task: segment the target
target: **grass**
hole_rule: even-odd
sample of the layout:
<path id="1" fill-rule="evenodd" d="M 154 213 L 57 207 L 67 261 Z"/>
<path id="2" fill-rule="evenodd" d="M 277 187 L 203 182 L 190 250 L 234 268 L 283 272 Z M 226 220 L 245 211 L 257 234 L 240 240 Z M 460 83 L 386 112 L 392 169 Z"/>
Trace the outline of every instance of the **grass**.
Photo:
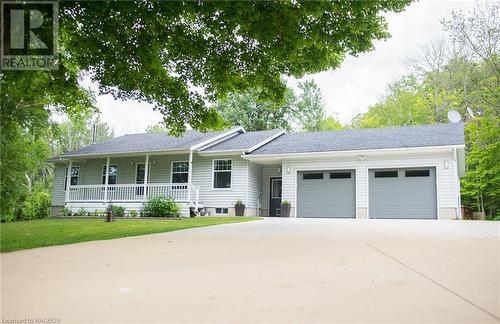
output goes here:
<path id="1" fill-rule="evenodd" d="M 156 233 L 168 232 L 177 230 L 221 224 L 243 222 L 260 219 L 255 217 L 198 217 L 176 220 L 142 220 L 138 219 L 126 220 L 117 220 L 107 224 L 103 219 L 49 219 L 4 223 L 0 225 L 0 251 L 4 252 L 48 246 L 69 244 L 73 243 L 97 240 L 102 240 Z"/>

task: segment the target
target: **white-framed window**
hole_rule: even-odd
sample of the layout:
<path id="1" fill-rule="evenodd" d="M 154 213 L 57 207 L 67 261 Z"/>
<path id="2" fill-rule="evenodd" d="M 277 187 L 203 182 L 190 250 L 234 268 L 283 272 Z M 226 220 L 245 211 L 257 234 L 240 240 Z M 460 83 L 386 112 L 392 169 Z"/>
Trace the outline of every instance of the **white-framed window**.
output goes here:
<path id="1" fill-rule="evenodd" d="M 108 184 L 111 185 L 117 184 L 117 180 L 118 166 L 115 164 L 110 164 L 109 167 L 108 180 Z M 101 184 L 103 184 L 103 186 L 106 182 L 106 165 L 103 165 L 102 172 L 102 177 Z"/>
<path id="2" fill-rule="evenodd" d="M 172 162 L 171 175 L 171 182 L 174 183 L 186 183 L 188 182 L 189 162 L 187 161 L 174 161 Z"/>
<path id="3" fill-rule="evenodd" d="M 78 185 L 79 181 L 79 173 L 80 167 L 78 166 L 73 166 L 71 167 L 70 180 L 70 185 L 73 186 Z M 67 175 L 68 169 L 66 166 L 65 171 L 65 175 L 64 190 L 66 190 L 67 186 L 67 182 L 68 178 Z"/>
<path id="4" fill-rule="evenodd" d="M 213 189 L 230 189 L 232 180 L 232 159 L 218 159 L 213 161 Z"/>
<path id="5" fill-rule="evenodd" d="M 218 215 L 227 215 L 228 213 L 228 208 L 215 208 L 215 214 Z"/>

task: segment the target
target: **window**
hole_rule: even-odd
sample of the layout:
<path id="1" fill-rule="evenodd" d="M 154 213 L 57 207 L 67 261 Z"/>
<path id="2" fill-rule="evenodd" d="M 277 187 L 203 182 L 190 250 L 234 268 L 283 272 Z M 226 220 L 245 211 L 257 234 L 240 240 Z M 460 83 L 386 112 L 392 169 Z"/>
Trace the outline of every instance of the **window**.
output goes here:
<path id="1" fill-rule="evenodd" d="M 330 179 L 346 179 L 351 178 L 351 172 L 334 172 L 330 173 Z"/>
<path id="2" fill-rule="evenodd" d="M 79 166 L 72 166 L 71 168 L 70 181 L 70 185 L 73 186 L 78 185 L 79 179 Z M 65 175 L 64 190 L 66 190 L 67 186 L 67 174 L 68 168 L 65 168 Z"/>
<path id="3" fill-rule="evenodd" d="M 430 175 L 430 171 L 428 170 L 408 170 L 406 171 L 405 172 L 405 177 L 429 177 Z"/>
<path id="4" fill-rule="evenodd" d="M 398 171 L 375 171 L 375 178 L 393 178 L 398 177 Z"/>
<path id="5" fill-rule="evenodd" d="M 172 171 L 171 182 L 174 183 L 186 183 L 188 182 L 188 178 L 189 164 L 187 161 L 183 161 L 179 162 L 172 162 Z"/>
<path id="6" fill-rule="evenodd" d="M 232 164 L 232 160 L 228 159 L 229 160 L 213 160 L 213 188 L 231 188 L 231 178 Z"/>
<path id="7" fill-rule="evenodd" d="M 109 165 L 108 182 L 109 185 L 112 185 L 117 184 L 117 175 L 118 169 L 117 165 Z M 102 174 L 102 184 L 105 184 L 106 178 L 106 165 L 103 165 Z"/>
<path id="8" fill-rule="evenodd" d="M 272 179 L 271 181 L 272 183 L 271 198 L 276 199 L 281 199 L 282 195 L 282 180 L 280 179 Z"/>
<path id="9" fill-rule="evenodd" d="M 306 173 L 304 174 L 303 175 L 303 179 L 306 180 L 319 179 L 323 179 L 323 173 Z"/>
<path id="10" fill-rule="evenodd" d="M 220 215 L 224 214 L 228 214 L 228 208 L 215 208 L 215 214 Z"/>

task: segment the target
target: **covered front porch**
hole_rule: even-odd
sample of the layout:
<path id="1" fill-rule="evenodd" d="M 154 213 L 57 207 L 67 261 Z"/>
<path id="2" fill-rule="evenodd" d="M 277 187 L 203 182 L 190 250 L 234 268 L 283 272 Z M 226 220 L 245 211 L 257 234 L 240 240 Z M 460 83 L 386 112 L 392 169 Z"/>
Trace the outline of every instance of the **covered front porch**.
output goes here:
<path id="1" fill-rule="evenodd" d="M 193 206 L 196 210 L 200 207 L 199 196 L 199 188 L 192 184 L 192 152 L 187 152 L 183 154 L 178 152 L 170 154 L 147 154 L 143 156 L 122 155 L 118 156 L 94 157 L 69 159 L 66 161 L 64 191 L 64 206 L 75 211 L 81 208 L 88 210 L 97 210 L 105 208 L 110 204 L 122 206 L 131 209 L 142 209 L 145 202 L 152 198 L 160 196 L 171 198 L 180 204 L 186 212 L 182 213 L 189 215 L 189 208 Z"/>

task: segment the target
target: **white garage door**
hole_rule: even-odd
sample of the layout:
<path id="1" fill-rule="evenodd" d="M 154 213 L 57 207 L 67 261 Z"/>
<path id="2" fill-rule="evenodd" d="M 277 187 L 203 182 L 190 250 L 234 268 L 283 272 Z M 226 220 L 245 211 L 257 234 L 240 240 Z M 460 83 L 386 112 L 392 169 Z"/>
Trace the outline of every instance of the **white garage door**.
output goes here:
<path id="1" fill-rule="evenodd" d="M 370 218 L 410 219 L 437 219 L 436 176 L 435 168 L 413 168 L 409 169 L 391 169 L 369 170 L 369 214 Z"/>
<path id="2" fill-rule="evenodd" d="M 328 171 L 316 171 L 298 172 L 297 177 L 297 217 L 343 218 L 355 218 L 355 174 L 354 170 L 330 170 Z"/>

